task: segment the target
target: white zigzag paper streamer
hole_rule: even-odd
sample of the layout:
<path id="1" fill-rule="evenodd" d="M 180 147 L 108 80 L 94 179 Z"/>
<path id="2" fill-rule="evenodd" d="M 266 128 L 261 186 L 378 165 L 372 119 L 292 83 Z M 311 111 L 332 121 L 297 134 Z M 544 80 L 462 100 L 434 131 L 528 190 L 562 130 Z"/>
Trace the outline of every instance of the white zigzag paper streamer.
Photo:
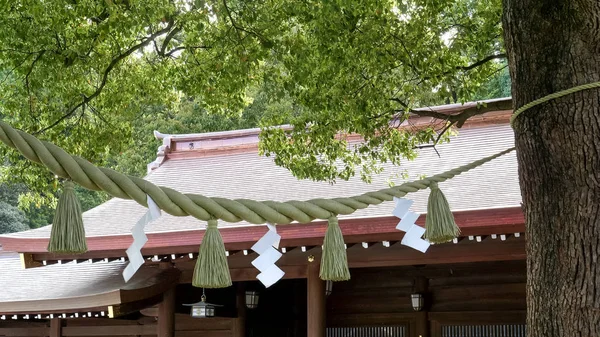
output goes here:
<path id="1" fill-rule="evenodd" d="M 405 245 L 425 253 L 431 244 L 429 241 L 422 239 L 425 229 L 415 224 L 415 223 L 419 216 L 420 215 L 409 210 L 413 203 L 412 200 L 401 198 L 394 198 L 396 206 L 393 212 L 393 215 L 401 219 L 401 220 L 396 227 L 396 229 L 406 232 L 401 242 L 402 245 Z"/>
<path id="2" fill-rule="evenodd" d="M 147 195 L 148 210 L 137 222 L 132 229 L 133 242 L 129 248 L 125 251 L 130 262 L 123 271 L 123 275 L 125 282 L 128 282 L 144 263 L 144 259 L 141 253 L 142 248 L 148 240 L 148 238 L 144 231 L 145 226 L 149 223 L 161 216 L 161 211 L 160 209 L 149 195 Z"/>
<path id="3" fill-rule="evenodd" d="M 282 278 L 285 274 L 275 263 L 283 254 L 276 249 L 280 244 L 281 236 L 277 233 L 275 225 L 267 224 L 268 230 L 266 234 L 253 245 L 251 249 L 259 255 L 256 259 L 252 261 L 252 265 L 261 272 L 257 277 L 258 280 L 262 282 L 264 286 L 268 288 Z"/>

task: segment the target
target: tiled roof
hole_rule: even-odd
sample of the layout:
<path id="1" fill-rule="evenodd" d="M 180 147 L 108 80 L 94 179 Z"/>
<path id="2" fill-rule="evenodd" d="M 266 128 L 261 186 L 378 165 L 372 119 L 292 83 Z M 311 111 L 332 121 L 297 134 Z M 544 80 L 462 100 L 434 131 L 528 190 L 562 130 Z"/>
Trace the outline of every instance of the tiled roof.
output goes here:
<path id="1" fill-rule="evenodd" d="M 18 256 L 4 259 L 0 263 L 1 272 L 0 280 L 3 290 L 0 294 L 0 302 L 13 301 L 23 301 L 32 299 L 32 294 L 38 299 L 56 299 L 66 297 L 73 297 L 104 293 L 115 289 L 124 284 L 121 272 L 126 262 L 115 261 L 107 263 L 95 263 L 87 265 L 78 265 L 73 263 L 49 265 L 43 268 L 23 269 Z M 39 282 L 44 279 L 48 282 Z M 48 287 L 49 282 L 52 286 Z M 93 293 L 89 292 L 93 289 Z"/>
<path id="2" fill-rule="evenodd" d="M 331 185 L 325 182 L 299 181 L 283 168 L 276 166 L 271 158 L 260 157 L 255 150 L 192 158 L 180 157 L 168 159 L 145 178 L 156 184 L 169 187 L 185 193 L 193 193 L 220 197 L 283 201 L 291 199 L 299 200 L 357 195 L 365 192 L 388 187 L 388 179 L 398 183 L 403 182 L 398 176 L 405 171 L 409 173 L 410 180 L 417 179 L 421 175 L 432 175 L 473 161 L 509 148 L 514 144 L 513 132 L 509 125 L 494 125 L 490 126 L 461 129 L 459 135 L 453 138 L 450 143 L 437 146 L 439 157 L 433 149 L 422 149 L 416 160 L 403 162 L 400 168 L 387 164 L 383 173 L 373 178 L 372 184 L 364 183 L 357 177 Z M 521 200 L 518 182 L 516 156 L 513 152 L 440 185 L 454 211 L 519 206 Z M 131 228 L 147 209 L 130 200 L 113 199 L 83 214 L 87 236 L 130 235 Z M 158 232 L 201 229 L 205 228 L 205 223 L 192 217 L 176 217 L 165 214 L 147 228 L 147 232 Z M 359 211 L 345 218 L 390 216 L 394 205 L 390 202 Z M 39 229 L 8 235 L 12 237 L 33 238 L 48 238 L 50 233 L 50 226 Z M 414 210 L 425 213 L 428 191 L 421 191 L 407 196 L 415 201 Z M 220 222 L 220 226 L 249 226 L 244 222 L 233 224 Z"/>
<path id="3" fill-rule="evenodd" d="M 165 271 L 156 267 L 148 266 L 142 267 L 134 277 L 126 284 L 121 273 L 127 262 L 120 261 L 77 264 L 69 261 L 63 261 L 69 263 L 49 265 L 42 268 L 23 269 L 18 254 L 0 260 L 0 313 L 7 313 L 21 311 L 39 311 L 72 310 L 89 308 L 91 303 L 96 307 L 122 304 L 121 290 L 129 290 L 142 289 L 153 285 L 154 277 Z"/>

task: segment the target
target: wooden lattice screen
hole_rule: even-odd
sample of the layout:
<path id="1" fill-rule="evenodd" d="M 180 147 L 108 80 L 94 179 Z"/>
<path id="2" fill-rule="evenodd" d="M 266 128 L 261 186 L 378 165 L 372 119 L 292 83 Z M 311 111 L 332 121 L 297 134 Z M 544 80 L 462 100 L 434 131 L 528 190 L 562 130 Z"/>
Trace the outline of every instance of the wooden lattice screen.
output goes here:
<path id="1" fill-rule="evenodd" d="M 441 330 L 441 337 L 526 337 L 526 328 L 525 324 L 499 324 L 497 325 L 442 325 Z"/>
<path id="2" fill-rule="evenodd" d="M 329 337 L 407 337 L 406 330 L 405 326 L 363 326 L 359 327 L 333 327 L 327 328 L 326 336 Z"/>

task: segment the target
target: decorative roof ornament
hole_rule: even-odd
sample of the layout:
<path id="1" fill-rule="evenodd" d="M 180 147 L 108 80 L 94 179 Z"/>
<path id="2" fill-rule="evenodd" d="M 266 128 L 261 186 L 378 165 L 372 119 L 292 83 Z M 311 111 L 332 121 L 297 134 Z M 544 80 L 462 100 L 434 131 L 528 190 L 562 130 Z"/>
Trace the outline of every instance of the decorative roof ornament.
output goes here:
<path id="1" fill-rule="evenodd" d="M 154 135 L 157 140 L 162 140 L 162 144 L 158 147 L 157 154 L 157 158 L 152 162 L 147 165 L 147 174 L 150 174 L 154 170 L 158 168 L 166 160 L 166 156 L 170 149 L 172 136 L 167 134 L 163 134 L 155 130 Z"/>

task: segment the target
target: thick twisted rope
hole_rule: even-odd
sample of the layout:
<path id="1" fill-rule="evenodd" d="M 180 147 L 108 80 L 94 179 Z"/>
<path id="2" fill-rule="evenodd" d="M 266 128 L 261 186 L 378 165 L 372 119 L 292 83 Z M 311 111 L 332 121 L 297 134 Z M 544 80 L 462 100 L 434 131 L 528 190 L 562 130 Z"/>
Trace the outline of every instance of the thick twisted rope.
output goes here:
<path id="1" fill-rule="evenodd" d="M 554 93 L 548 95 L 528 103 L 515 110 L 514 114 L 511 116 L 510 121 L 511 125 L 514 125 L 514 122 L 518 116 L 527 110 L 533 107 L 551 100 L 574 93 L 580 91 L 596 88 L 600 88 L 600 82 L 595 82 L 574 87 Z"/>
<path id="2" fill-rule="evenodd" d="M 425 189 L 433 182 L 442 182 L 481 165 L 514 150 L 511 148 L 496 154 L 430 177 L 388 188 L 351 197 L 328 199 L 315 199 L 304 201 L 293 200 L 284 202 L 268 201 L 257 201 L 246 199 L 211 198 L 196 194 L 184 194 L 169 188 L 155 185 L 143 179 L 125 175 L 110 169 L 97 167 L 86 160 L 69 154 L 54 144 L 40 140 L 29 134 L 13 128 L 6 123 L 0 122 L 0 141 L 17 150 L 31 161 L 42 164 L 59 177 L 67 178 L 90 190 L 104 191 L 112 196 L 124 199 L 132 199 L 147 208 L 147 194 L 151 197 L 162 210 L 174 216 L 192 216 L 201 220 L 220 219 L 229 222 L 238 222 L 243 220 L 255 224 L 269 223 L 280 224 L 288 224 L 294 221 L 301 223 L 308 223 L 315 219 L 326 219 L 336 215 L 349 215 L 360 209 L 387 201 L 392 201 L 394 197 L 402 197 L 408 193 Z"/>

